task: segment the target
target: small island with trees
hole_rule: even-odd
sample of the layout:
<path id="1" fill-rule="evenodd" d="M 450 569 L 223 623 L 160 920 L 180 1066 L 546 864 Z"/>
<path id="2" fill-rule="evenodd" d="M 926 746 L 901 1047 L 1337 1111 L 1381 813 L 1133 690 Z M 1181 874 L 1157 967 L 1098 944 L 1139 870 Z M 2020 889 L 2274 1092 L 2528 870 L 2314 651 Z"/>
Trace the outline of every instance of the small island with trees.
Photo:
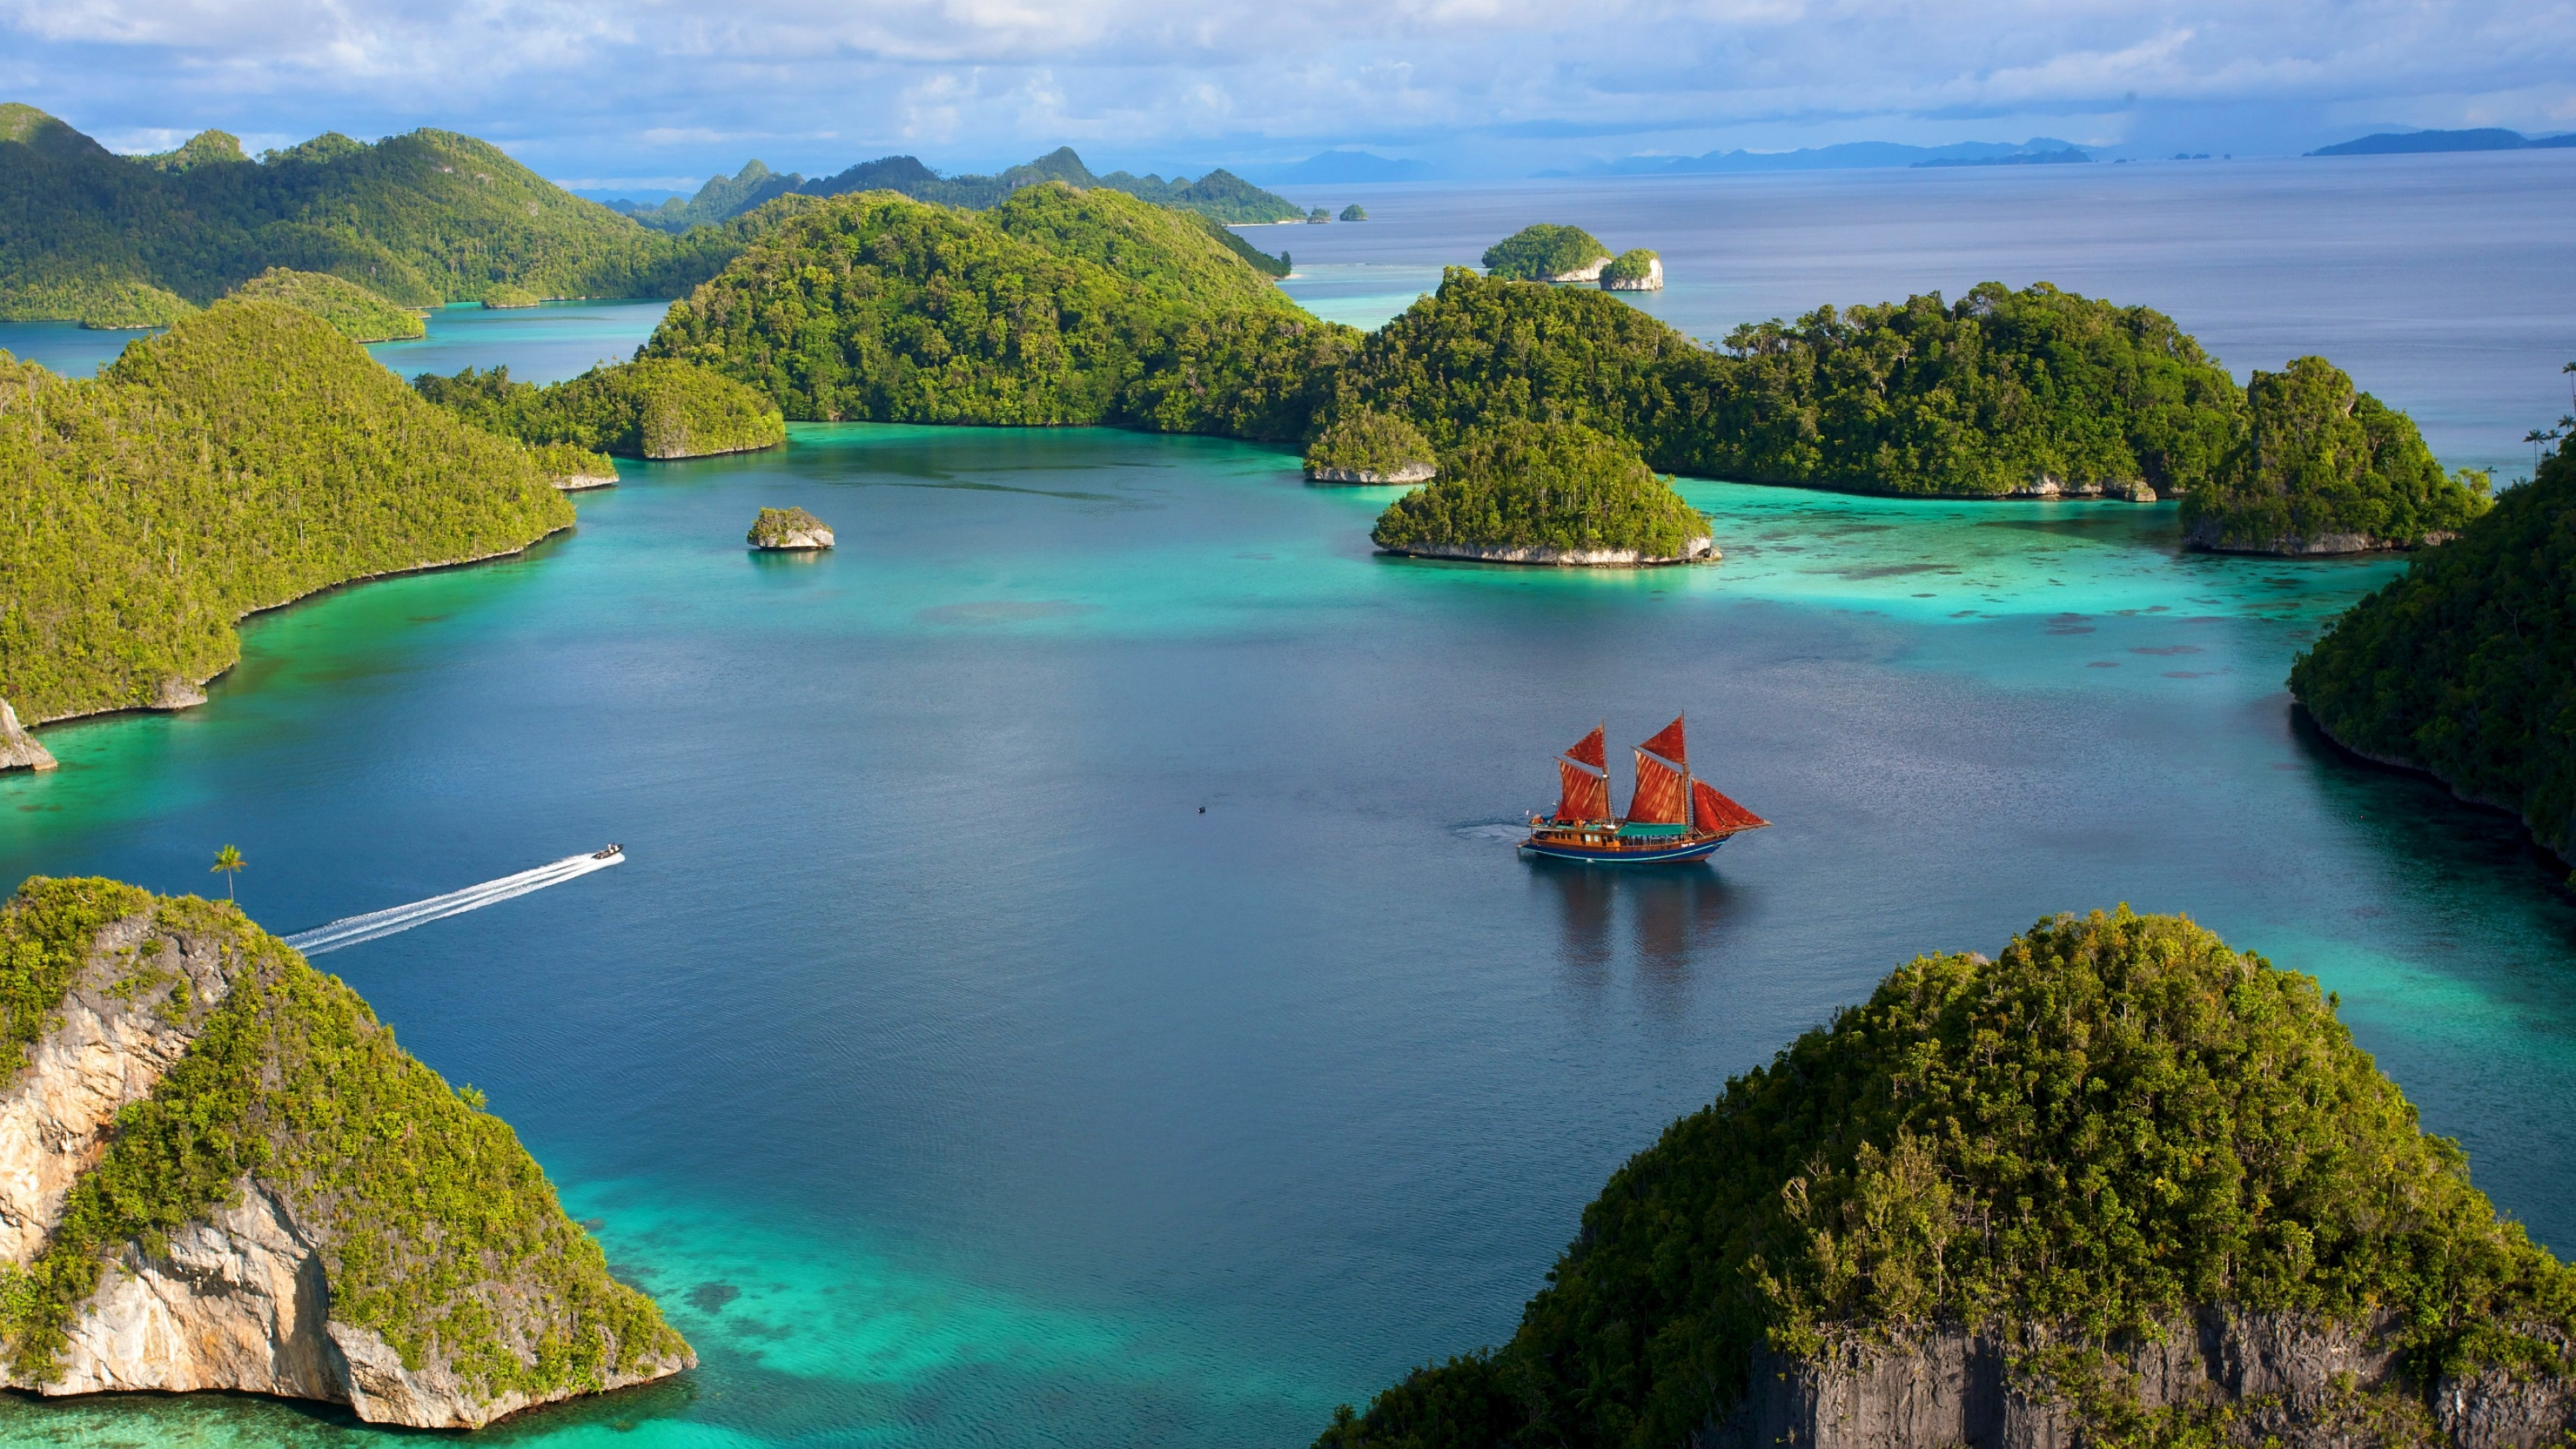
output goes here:
<path id="1" fill-rule="evenodd" d="M 746 536 L 747 543 L 758 551 L 809 551 L 831 549 L 835 544 L 833 531 L 815 515 L 800 507 L 780 508 L 762 507 Z"/>
<path id="2" fill-rule="evenodd" d="M 1320 432 L 1304 456 L 1304 475 L 1310 482 L 1364 485 L 1409 485 L 1429 481 L 1437 474 L 1436 457 L 1431 444 L 1411 422 L 1394 414 L 1363 408 L 1348 412 Z"/>
<path id="3" fill-rule="evenodd" d="M 596 367 L 577 377 L 542 388 L 510 379 L 506 365 L 482 372 L 469 367 L 451 376 L 422 373 L 412 383 L 421 396 L 486 429 L 527 443 L 656 460 L 672 460 L 763 449 L 783 443 L 786 431 L 779 409 L 755 389 L 685 361 L 656 358 Z M 591 469 L 613 476 L 613 468 Z"/>
<path id="4" fill-rule="evenodd" d="M 1480 260 L 1488 276 L 1496 280 L 1565 283 L 1597 281 L 1613 258 L 1609 249 L 1580 227 L 1535 223 L 1489 247 Z"/>
<path id="5" fill-rule="evenodd" d="M 1383 552 L 1414 557 L 1571 566 L 1648 566 L 1717 561 L 1707 518 L 1689 506 L 1639 458 L 1633 446 L 1578 424 L 1515 421 L 1470 437 L 1443 461 L 1440 480 L 1394 501 L 1382 514 L 1370 537 Z"/>
<path id="6" fill-rule="evenodd" d="M 232 297 L 280 302 L 324 319 L 352 340 L 361 343 L 417 339 L 426 335 L 426 323 L 418 311 L 393 304 L 362 286 L 335 275 L 272 267 L 233 290 Z"/>
<path id="7" fill-rule="evenodd" d="M 1604 266 L 1598 278 L 1602 289 L 1612 291 L 1661 291 L 1665 284 L 1665 272 L 1658 253 L 1640 248 L 1624 252 Z"/>

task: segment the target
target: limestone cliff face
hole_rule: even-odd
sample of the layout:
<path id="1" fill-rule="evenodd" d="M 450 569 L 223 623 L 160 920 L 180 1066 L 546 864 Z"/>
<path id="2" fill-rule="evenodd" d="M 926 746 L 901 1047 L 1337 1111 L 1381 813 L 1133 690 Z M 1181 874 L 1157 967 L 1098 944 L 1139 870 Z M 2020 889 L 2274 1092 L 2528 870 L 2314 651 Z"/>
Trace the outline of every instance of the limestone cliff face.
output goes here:
<path id="1" fill-rule="evenodd" d="M 1708 535 L 1687 540 L 1684 554 L 1672 556 L 1649 555 L 1635 549 L 1566 549 L 1547 546 L 1498 546 L 1426 543 L 1383 551 L 1415 557 L 1555 566 L 1634 567 L 1721 562 L 1723 555 Z"/>
<path id="2" fill-rule="evenodd" d="M 12 707 L 4 700 L 0 700 L 0 771 L 23 769 L 42 771 L 56 769 L 57 762 L 43 746 L 22 727 Z"/>
<path id="3" fill-rule="evenodd" d="M 343 1249 L 357 1260 L 382 1259 L 385 1210 L 367 1162 L 338 1163 L 298 1139 L 334 1105 L 296 1098 L 297 1111 L 247 1114 L 240 1130 L 265 1138 L 257 1163 L 211 1194 L 214 1200 L 171 1231 L 108 1242 L 94 1289 L 73 1304 L 51 1351 L 30 1355 L 25 1321 L 8 1323 L 6 1385 L 48 1395 L 117 1391 L 240 1391 L 350 1404 L 363 1420 L 423 1428 L 476 1428 L 524 1407 L 664 1377 L 694 1365 L 694 1356 L 639 1294 L 607 1280 L 565 1276 L 559 1262 L 597 1248 L 564 1218 L 530 1162 L 543 1210 L 529 1214 L 539 1248 L 513 1263 L 507 1251 L 485 1255 L 486 1281 L 470 1284 L 398 1349 L 375 1324 L 353 1321 L 334 1296 Z M 328 1002 L 347 988 L 322 982 L 279 944 L 248 927 L 203 929 L 206 920 L 240 922 L 228 908 L 196 902 L 197 921 L 146 911 L 96 929 L 57 1009 L 20 1071 L 0 1090 L 0 1255 L 23 1272 L 56 1246 L 68 1200 L 116 1146 L 120 1110 L 151 1101 L 219 1016 L 234 1030 L 263 1024 L 277 1015 L 268 1004 L 300 991 Z M 608 1340 L 594 1366 L 550 1380 L 538 1369 L 538 1342 Z M 287 1059 L 300 1027 L 276 1031 L 260 1074 L 267 1081 L 297 1083 L 301 1064 Z M 487 1154 L 508 1130 L 457 1103 L 439 1102 L 464 1119 Z M 436 1081 L 393 1048 L 388 1034 L 375 1059 L 394 1058 L 407 1086 Z M 383 1032 L 350 995 L 341 1030 Z M 425 1123 L 404 1150 L 416 1151 L 456 1123 Z M 459 1340 L 455 1325 L 487 1324 L 480 1342 Z M 258 1005 L 270 1018 L 247 1018 L 237 1006 Z"/>
<path id="4" fill-rule="evenodd" d="M 1436 466 L 1429 462 L 1411 462 L 1387 470 L 1310 464 L 1304 471 L 1307 481 L 1326 484 L 1376 486 L 1416 484 L 1431 481 L 1436 475 Z"/>
<path id="5" fill-rule="evenodd" d="M 2015 1367 L 2027 1351 L 2020 1345 L 1952 1329 L 1897 1348 L 1847 1351 L 1826 1364 L 1757 1353 L 1745 1399 L 1692 1437 L 1693 1449 L 2078 1449 L 2084 1435 L 2067 1397 L 2029 1369 Z M 2170 1327 L 2161 1343 L 2140 1343 L 2116 1358 L 2115 1387 L 2147 1410 L 2233 1405 L 2251 1441 L 2270 1439 L 2287 1449 L 2338 1449 L 2377 1438 L 2353 1433 L 2361 1395 L 2391 1385 L 2398 1358 L 2377 1325 L 2354 1329 L 2287 1314 L 2209 1308 Z M 2515 1380 L 2498 1371 L 2439 1384 L 2430 1423 L 2456 1449 L 2531 1449 L 2560 1443 L 2576 1419 L 2576 1396 L 2564 1379 Z"/>

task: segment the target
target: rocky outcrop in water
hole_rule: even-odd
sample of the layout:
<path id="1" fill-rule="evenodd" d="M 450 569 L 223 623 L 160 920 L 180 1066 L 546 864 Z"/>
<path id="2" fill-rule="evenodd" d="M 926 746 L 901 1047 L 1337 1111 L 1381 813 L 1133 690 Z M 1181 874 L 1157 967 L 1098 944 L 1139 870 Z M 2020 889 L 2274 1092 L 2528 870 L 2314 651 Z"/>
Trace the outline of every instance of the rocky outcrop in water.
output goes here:
<path id="1" fill-rule="evenodd" d="M 2183 535 L 2187 547 L 2213 552 L 2282 557 L 2332 557 L 2398 551 L 2419 546 L 2438 546 L 2457 537 L 2456 531 L 2440 530 L 2427 532 L 2415 541 L 2401 541 L 2355 531 L 2324 531 L 2307 535 L 2287 535 L 2264 539 L 2230 538 L 2224 520 L 2212 514 L 2193 519 Z"/>
<path id="2" fill-rule="evenodd" d="M 2442 1380 L 2426 1413 L 2422 1399 L 2402 1391 L 2390 1318 L 2374 1325 L 2344 1325 L 2287 1313 L 2210 1308 L 2166 1326 L 2163 1338 L 2089 1364 L 2090 1383 L 2052 1379 L 2044 1344 L 2007 1341 L 1959 1329 L 1937 1332 L 1900 1347 L 1844 1350 L 1822 1363 L 1757 1352 L 1746 1397 L 1691 1438 L 1694 1449 L 2064 1449 L 2084 1439 L 2075 1399 L 2106 1393 L 2149 1413 L 2175 1410 L 2227 1416 L 2220 1441 L 2271 1442 L 2289 1449 L 2329 1449 L 2410 1439 L 2407 1429 L 2436 1431 L 2454 1449 L 2529 1449 L 2559 1443 L 2576 1421 L 2576 1388 L 2554 1376 L 2515 1381 L 2501 1370 Z M 2381 1419 L 2378 1433 L 2355 1433 L 2357 1419 Z"/>
<path id="3" fill-rule="evenodd" d="M 57 768 L 57 763 L 48 750 L 22 727 L 12 707 L 4 700 L 0 700 L 0 771 L 23 769 L 46 771 Z"/>
<path id="4" fill-rule="evenodd" d="M 776 509 L 763 507 L 745 538 L 754 549 L 770 551 L 824 550 L 834 547 L 834 536 L 830 528 L 814 515 L 801 508 Z"/>
<path id="5" fill-rule="evenodd" d="M 1342 485 L 1408 485 L 1428 482 L 1436 476 L 1436 466 L 1428 462 L 1412 462 L 1384 471 L 1366 468 L 1325 465 L 1309 465 L 1303 472 L 1308 482 Z"/>
<path id="6" fill-rule="evenodd" d="M 596 1245 L 567 1219 L 512 1134 L 399 1050 L 353 995 L 219 903 L 161 900 L 110 882 L 37 880 L 10 903 L 0 933 L 14 960 L 58 963 L 63 993 L 0 1093 L 0 1274 L 23 1274 L 0 1313 L 8 1386 L 53 1395 L 132 1390 L 248 1392 L 347 1403 L 366 1421 L 441 1429 L 476 1428 L 524 1407 L 665 1377 L 696 1362 L 643 1296 L 609 1278 Z M 173 1117 L 190 1122 L 197 1161 L 242 1142 L 237 1168 L 196 1187 L 177 1182 L 155 1133 Z M 473 1179 L 473 1216 L 453 1218 L 456 1180 Z"/>

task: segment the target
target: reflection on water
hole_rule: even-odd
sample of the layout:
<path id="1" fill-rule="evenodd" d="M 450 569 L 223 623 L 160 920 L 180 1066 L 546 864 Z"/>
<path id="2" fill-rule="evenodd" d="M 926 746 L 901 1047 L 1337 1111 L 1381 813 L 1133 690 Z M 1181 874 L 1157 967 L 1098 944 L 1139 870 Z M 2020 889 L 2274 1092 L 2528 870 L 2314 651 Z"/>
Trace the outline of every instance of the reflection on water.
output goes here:
<path id="1" fill-rule="evenodd" d="M 1592 987 L 1607 983 L 1616 964 L 1624 958 L 1633 964 L 1636 988 L 1649 1019 L 1678 1020 L 1688 1011 L 1695 982 L 1724 962 L 1728 920 L 1743 896 L 1711 862 L 1635 867 L 1601 866 L 1537 856 L 1522 857 L 1535 889 L 1551 902 L 1558 927 L 1560 960 L 1572 979 Z"/>

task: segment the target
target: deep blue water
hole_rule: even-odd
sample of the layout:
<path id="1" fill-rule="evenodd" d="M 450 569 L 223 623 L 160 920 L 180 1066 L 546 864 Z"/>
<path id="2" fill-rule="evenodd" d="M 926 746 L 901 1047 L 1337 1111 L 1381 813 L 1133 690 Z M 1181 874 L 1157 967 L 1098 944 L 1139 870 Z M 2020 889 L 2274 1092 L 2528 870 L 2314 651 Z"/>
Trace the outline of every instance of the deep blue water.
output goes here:
<path id="1" fill-rule="evenodd" d="M 580 529 L 509 563 L 370 584 L 260 619 L 204 709 L 48 729 L 61 772 L 0 780 L 0 872 L 109 872 L 165 891 L 208 890 L 214 848 L 240 845 L 244 907 L 280 931 L 428 895 L 617 839 L 628 865 L 327 958 L 437 1070 L 485 1088 L 625 1272 L 654 1291 L 706 1361 L 682 1383 L 525 1418 L 489 1437 L 567 1443 L 1302 1445 L 1330 1412 L 1422 1360 L 1502 1338 L 1607 1172 L 1661 1128 L 1918 950 L 1985 949 L 2058 909 L 2179 909 L 2341 992 L 2352 1027 L 2507 1209 L 2561 1249 L 2576 1241 L 2576 906 L 2511 824 L 2417 781 L 2352 767 L 2293 730 L 2281 676 L 2324 619 L 2401 566 L 2181 556 L 2169 505 L 1905 503 L 1686 481 L 1729 556 L 1714 569 L 1585 574 L 1401 562 L 1369 554 L 1365 528 L 1390 491 L 1306 488 L 1286 451 L 1197 438 L 801 425 L 781 451 L 622 469 L 620 489 L 580 497 Z M 1701 770 L 1775 822 L 1699 870 L 1628 876 L 1519 861 L 1511 823 L 1550 796 L 1550 756 L 1606 714 L 1615 743 L 1640 739 L 1682 709 Z M 0 1439 L 66 1443 L 334 1443 L 373 1435 L 290 1405 L 150 1398 L 0 1406 Z M 826 557 L 754 557 L 740 535 L 759 505 L 805 505 L 840 532 Z M 480 362 L 519 361 L 515 314 L 498 314 Z"/>

